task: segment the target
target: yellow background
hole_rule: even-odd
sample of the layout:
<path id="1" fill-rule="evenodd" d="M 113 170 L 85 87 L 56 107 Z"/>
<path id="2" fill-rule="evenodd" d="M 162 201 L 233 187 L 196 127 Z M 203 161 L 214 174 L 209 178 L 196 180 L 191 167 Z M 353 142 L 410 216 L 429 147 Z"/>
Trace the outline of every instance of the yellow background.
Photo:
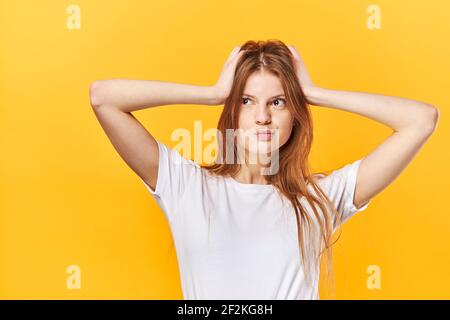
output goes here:
<path id="1" fill-rule="evenodd" d="M 176 256 L 169 228 L 161 210 L 137 177 L 115 151 L 97 121 L 89 103 L 89 85 L 93 80 L 113 78 L 145 79 L 208 85 L 215 84 L 223 63 L 234 46 L 253 40 L 276 38 L 295 46 L 301 52 L 315 85 L 333 89 L 370 92 L 411 98 L 436 105 L 442 113 L 437 130 L 406 170 L 386 189 L 374 199 L 368 209 L 347 222 L 334 251 L 337 298 L 341 299 L 450 298 L 450 217 L 448 207 L 449 155 L 448 148 L 449 129 L 446 113 L 450 101 L 448 85 L 450 46 L 449 1 L 368 1 L 356 0 L 334 1 L 173 1 L 0 1 L 0 298 L 7 299 L 86 299 L 95 298 L 182 299 Z M 364 156 L 390 135 L 391 129 L 364 117 L 337 110 L 312 106 L 316 135 L 310 162 L 317 171 L 338 167 Z M 203 129 L 215 128 L 222 106 L 173 105 L 137 111 L 135 115 L 155 137 L 171 147 L 170 134 L 176 128 L 193 129 L 194 120 L 204 120 Z M 365 11 L 371 3 L 381 8 L 381 30 L 369 30 L 366 25 L 369 14 Z M 366 287 L 368 265 L 378 265 L 381 269 L 381 289 L 371 290 Z M 73 3 L 81 9 L 81 30 L 69 30 L 66 25 L 69 15 L 66 10 Z M 66 284 L 70 264 L 81 267 L 81 289 L 69 289 Z"/>

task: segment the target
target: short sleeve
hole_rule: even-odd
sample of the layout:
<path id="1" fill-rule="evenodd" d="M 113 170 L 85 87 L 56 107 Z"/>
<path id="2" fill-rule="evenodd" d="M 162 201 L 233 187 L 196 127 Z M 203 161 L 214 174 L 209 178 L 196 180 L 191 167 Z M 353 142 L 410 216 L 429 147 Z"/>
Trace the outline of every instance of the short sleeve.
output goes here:
<path id="1" fill-rule="evenodd" d="M 169 222 L 172 222 L 175 217 L 178 203 L 180 198 L 186 190 L 190 183 L 194 181 L 195 176 L 199 171 L 199 166 L 196 162 L 184 158 L 179 152 L 168 147 L 163 143 L 157 140 L 159 151 L 159 156 L 158 175 L 156 185 L 154 190 L 141 179 L 141 180 L 163 211 Z"/>
<path id="2" fill-rule="evenodd" d="M 370 205 L 371 199 L 359 209 L 355 207 L 353 200 L 356 186 L 356 181 L 359 167 L 363 158 L 362 158 L 333 171 L 330 174 L 319 180 L 319 184 L 330 199 L 334 204 L 342 216 L 341 221 L 342 224 L 358 212 L 364 211 Z M 337 223 L 334 219 L 334 228 L 338 227 Z"/>

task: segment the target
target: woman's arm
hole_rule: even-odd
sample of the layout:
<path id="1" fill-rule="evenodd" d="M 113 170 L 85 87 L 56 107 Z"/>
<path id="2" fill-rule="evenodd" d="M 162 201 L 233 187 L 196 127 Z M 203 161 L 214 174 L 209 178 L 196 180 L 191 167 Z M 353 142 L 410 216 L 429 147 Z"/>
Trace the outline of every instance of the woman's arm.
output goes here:
<path id="1" fill-rule="evenodd" d="M 121 79 L 99 80 L 92 83 L 90 89 L 90 98 L 92 106 L 108 105 L 125 112 L 130 112 L 150 107 L 174 104 L 186 104 L 217 105 L 222 104 L 228 96 L 232 86 L 236 64 L 244 51 L 240 51 L 240 47 L 238 46 L 232 50 L 224 64 L 216 84 L 212 86 L 201 86 L 171 82 L 166 82 L 154 80 L 141 80 Z"/>
<path id="2" fill-rule="evenodd" d="M 158 145 L 155 139 L 130 112 L 156 106 L 175 104 L 192 104 L 213 105 L 222 104 L 228 95 L 232 84 L 236 63 L 242 53 L 239 53 L 239 47 L 235 47 L 224 64 L 217 83 L 213 86 L 202 86 L 150 80 L 134 80 L 122 79 L 100 80 L 93 82 L 90 87 L 90 102 L 96 117 L 110 141 L 121 157 L 136 174 L 155 191 L 159 162 L 159 152 Z"/>
<path id="3" fill-rule="evenodd" d="M 362 159 L 358 173 L 354 198 L 354 204 L 358 208 L 364 205 L 373 197 L 389 185 L 408 165 L 434 131 L 437 125 L 439 117 L 439 110 L 431 104 L 410 99 L 360 92 L 343 91 L 320 88 L 312 84 L 303 61 L 294 46 L 290 46 L 297 65 L 302 88 L 310 104 L 329 107 L 355 113 L 372 119 L 388 126 L 393 129 L 392 135 L 370 153 Z"/>
<path id="4" fill-rule="evenodd" d="M 433 105 L 423 102 L 399 97 L 382 95 L 373 93 L 357 92 L 333 90 L 317 87 L 310 87 L 305 94 L 308 100 L 312 105 L 323 106 L 338 109 L 358 114 L 379 122 L 388 126 L 398 132 L 405 130 L 416 130 L 423 133 L 428 134 L 434 131 L 438 116 L 438 110 Z"/>
<path id="5" fill-rule="evenodd" d="M 352 112 L 369 118 L 384 124 L 393 129 L 393 133 L 381 144 L 362 159 L 358 173 L 354 198 L 354 203 L 357 208 L 361 207 L 390 184 L 408 165 L 434 131 L 438 123 L 439 113 L 438 109 L 432 105 L 414 100 L 368 93 L 331 90 L 320 88 L 311 88 L 307 93 L 307 99 L 314 104 Z"/>
<path id="6" fill-rule="evenodd" d="M 124 112 L 130 112 L 150 107 L 175 104 L 188 104 L 215 105 L 220 102 L 218 93 L 215 86 L 201 86 L 153 80 L 109 79 L 111 80 L 98 80 L 91 84 L 91 104 L 95 106 L 104 105 L 112 106 Z"/>
<path id="7" fill-rule="evenodd" d="M 215 104 L 219 99 L 215 87 L 204 87 L 186 84 L 144 80 L 110 79 L 112 80 L 99 80 L 92 83 L 90 87 L 90 102 L 96 117 L 108 138 L 121 157 L 134 172 L 154 190 L 156 186 L 159 160 L 159 151 L 157 142 L 154 138 L 146 129 L 130 112 L 159 105 L 182 104 Z"/>

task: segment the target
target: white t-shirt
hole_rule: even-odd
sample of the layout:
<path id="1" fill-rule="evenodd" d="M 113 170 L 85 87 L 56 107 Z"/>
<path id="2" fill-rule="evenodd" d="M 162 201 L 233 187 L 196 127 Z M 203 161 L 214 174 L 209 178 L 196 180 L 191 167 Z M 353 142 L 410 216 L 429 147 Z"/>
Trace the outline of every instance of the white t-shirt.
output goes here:
<path id="1" fill-rule="evenodd" d="M 284 201 L 272 185 L 250 184 L 241 183 L 230 177 L 219 177 L 211 175 L 196 162 L 186 159 L 179 152 L 158 141 L 159 150 L 159 165 L 157 182 L 155 192 L 142 180 L 147 189 L 158 203 L 168 221 L 174 241 L 178 262 L 184 299 L 319 299 L 318 291 L 319 269 L 315 268 L 310 285 L 306 282 L 300 260 L 296 219 L 292 205 L 285 197 Z M 370 202 L 358 209 L 352 204 L 358 168 L 362 158 L 334 171 L 317 182 L 333 202 L 341 213 L 343 222 L 356 213 L 366 209 Z M 307 201 L 300 201 L 308 210 L 312 210 Z"/>

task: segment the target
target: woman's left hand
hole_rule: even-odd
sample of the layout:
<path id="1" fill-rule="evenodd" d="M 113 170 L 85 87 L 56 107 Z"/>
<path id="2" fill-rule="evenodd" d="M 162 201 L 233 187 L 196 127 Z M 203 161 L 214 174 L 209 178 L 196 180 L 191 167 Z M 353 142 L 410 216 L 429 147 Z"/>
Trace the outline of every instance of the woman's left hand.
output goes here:
<path id="1" fill-rule="evenodd" d="M 296 49 L 295 46 L 289 45 L 288 47 L 290 50 L 293 56 L 294 64 L 296 70 L 297 76 L 304 94 L 308 97 L 310 92 L 314 87 L 314 86 L 306 68 L 306 66 L 300 54 Z"/>

